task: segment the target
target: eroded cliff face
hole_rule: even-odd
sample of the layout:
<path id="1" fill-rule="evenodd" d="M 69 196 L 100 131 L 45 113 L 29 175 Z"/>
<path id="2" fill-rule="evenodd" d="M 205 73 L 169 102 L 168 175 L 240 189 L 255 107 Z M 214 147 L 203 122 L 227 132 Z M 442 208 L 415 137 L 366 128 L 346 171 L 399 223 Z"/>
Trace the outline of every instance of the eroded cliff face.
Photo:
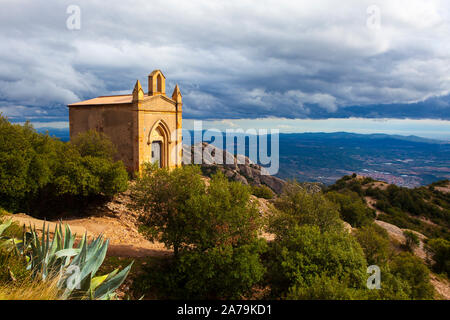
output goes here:
<path id="1" fill-rule="evenodd" d="M 209 176 L 219 170 L 223 172 L 230 180 L 238 181 L 247 185 L 257 186 L 266 185 L 276 193 L 280 194 L 286 182 L 278 177 L 265 174 L 264 168 L 259 165 L 254 163 L 247 157 L 243 155 L 234 155 L 224 150 L 218 148 L 210 144 L 203 142 L 200 149 L 199 145 L 188 146 L 183 144 L 183 164 L 198 164 L 196 160 L 201 159 L 201 168 L 204 175 Z"/>

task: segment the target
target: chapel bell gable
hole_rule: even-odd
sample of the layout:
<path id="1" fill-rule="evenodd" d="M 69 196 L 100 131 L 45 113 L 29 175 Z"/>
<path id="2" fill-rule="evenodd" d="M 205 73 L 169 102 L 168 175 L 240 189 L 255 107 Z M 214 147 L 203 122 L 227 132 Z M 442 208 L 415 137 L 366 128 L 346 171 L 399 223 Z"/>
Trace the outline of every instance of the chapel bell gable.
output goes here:
<path id="1" fill-rule="evenodd" d="M 148 96 L 163 95 L 165 95 L 165 77 L 163 73 L 159 70 L 154 70 L 153 72 L 149 74 L 148 79 Z"/>

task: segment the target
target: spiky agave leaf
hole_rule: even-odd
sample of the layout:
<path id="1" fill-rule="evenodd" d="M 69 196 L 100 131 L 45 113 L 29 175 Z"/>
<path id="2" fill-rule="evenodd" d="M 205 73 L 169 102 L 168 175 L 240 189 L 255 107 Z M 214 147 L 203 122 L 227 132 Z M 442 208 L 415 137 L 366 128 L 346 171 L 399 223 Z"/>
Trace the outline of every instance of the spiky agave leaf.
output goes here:
<path id="1" fill-rule="evenodd" d="M 104 282 L 109 276 L 109 274 L 105 274 L 105 275 L 95 277 L 91 279 L 90 290 L 92 292 L 94 292 L 96 288 Z"/>
<path id="2" fill-rule="evenodd" d="M 7 221 L 1 224 L 0 225 L 0 237 L 6 229 L 9 228 L 12 223 L 12 219 L 8 219 Z"/>
<path id="3" fill-rule="evenodd" d="M 77 247 L 74 246 L 75 240 L 75 235 L 71 232 L 70 227 L 66 224 L 63 231 L 62 222 L 55 226 L 53 239 L 51 239 L 48 225 L 44 222 L 41 238 L 39 237 L 35 226 L 30 228 L 30 232 L 24 235 L 24 240 L 21 246 L 17 245 L 16 250 L 29 259 L 28 268 L 33 270 L 33 276 L 39 276 L 44 280 L 50 276 L 56 274 L 59 278 L 58 287 L 64 290 L 62 298 L 76 298 L 109 299 L 114 297 L 114 291 L 122 284 L 129 272 L 133 263 L 120 272 L 116 270 L 108 274 L 101 276 L 95 276 L 105 258 L 109 244 L 109 240 L 105 240 L 102 234 L 89 243 L 86 232 Z M 73 273 L 74 269 L 77 274 Z"/>
<path id="4" fill-rule="evenodd" d="M 93 295 L 95 299 L 103 300 L 104 299 L 111 298 L 111 294 L 122 284 L 128 275 L 131 268 L 134 262 L 134 261 L 120 272 L 115 275 L 109 279 L 105 280 L 95 291 Z"/>
<path id="5" fill-rule="evenodd" d="M 103 243 L 102 247 L 98 248 L 94 246 L 95 250 L 91 250 L 90 258 L 88 259 L 82 267 L 80 277 L 82 280 L 90 274 L 91 275 L 95 275 L 99 268 L 103 262 L 106 255 L 107 249 L 109 244 L 109 240 L 107 240 L 107 241 Z"/>

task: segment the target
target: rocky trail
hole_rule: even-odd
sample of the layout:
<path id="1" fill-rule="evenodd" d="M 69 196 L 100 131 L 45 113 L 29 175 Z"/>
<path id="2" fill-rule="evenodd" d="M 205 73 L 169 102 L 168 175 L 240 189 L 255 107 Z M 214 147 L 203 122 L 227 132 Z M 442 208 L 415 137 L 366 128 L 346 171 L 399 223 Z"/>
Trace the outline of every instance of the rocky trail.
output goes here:
<path id="1" fill-rule="evenodd" d="M 170 255 L 171 251 L 167 250 L 162 243 L 157 242 L 153 243 L 149 241 L 139 233 L 137 225 L 138 215 L 126 207 L 129 200 L 129 194 L 125 192 L 116 196 L 109 202 L 104 205 L 95 207 L 91 207 L 86 210 L 89 214 L 84 217 L 65 218 L 60 221 L 69 225 L 73 233 L 80 237 L 86 233 L 90 239 L 102 234 L 110 241 L 107 254 L 111 256 L 136 258 L 150 256 L 159 256 Z M 13 214 L 12 219 L 22 225 L 30 226 L 35 226 L 38 231 L 42 229 L 44 224 L 49 227 L 51 233 L 54 231 L 56 226 L 59 221 L 46 221 L 34 218 L 24 214 Z"/>
<path id="2" fill-rule="evenodd" d="M 403 233 L 405 231 L 410 231 L 414 233 L 418 236 L 420 242 L 418 246 L 414 250 L 414 254 L 421 259 L 426 262 L 430 258 L 425 250 L 424 241 L 426 238 L 424 235 L 416 231 L 407 229 L 402 229 L 392 224 L 376 219 L 375 223 L 387 231 L 391 239 L 400 244 L 403 245 L 406 243 L 406 239 Z M 439 277 L 432 273 L 430 275 L 430 281 L 441 298 L 446 300 L 450 300 L 450 283 L 446 280 Z M 376 211 L 377 216 L 383 212 L 379 210 L 375 207 L 376 200 L 370 197 L 366 197 L 365 199 L 368 206 Z"/>
<path id="3" fill-rule="evenodd" d="M 116 196 L 110 201 L 104 204 L 87 208 L 85 217 L 77 217 L 60 219 L 62 222 L 69 225 L 73 233 L 79 238 L 86 234 L 91 240 L 101 234 L 110 241 L 108 249 L 107 255 L 111 256 L 136 258 L 152 256 L 164 256 L 171 255 L 172 251 L 165 248 L 163 243 L 148 241 L 138 230 L 138 213 L 128 209 L 127 205 L 130 201 L 130 197 L 128 191 Z M 48 228 L 52 234 L 60 220 L 50 221 L 35 218 L 22 213 L 11 215 L 12 220 L 22 225 L 36 227 L 37 231 L 42 231 L 43 227 Z M 268 215 L 270 205 L 268 200 L 257 198 L 252 195 L 252 201 L 256 202 L 262 215 Z M 264 233 L 261 235 L 269 240 L 273 238 L 273 235 Z M 205 178 L 207 185 L 209 179 Z"/>

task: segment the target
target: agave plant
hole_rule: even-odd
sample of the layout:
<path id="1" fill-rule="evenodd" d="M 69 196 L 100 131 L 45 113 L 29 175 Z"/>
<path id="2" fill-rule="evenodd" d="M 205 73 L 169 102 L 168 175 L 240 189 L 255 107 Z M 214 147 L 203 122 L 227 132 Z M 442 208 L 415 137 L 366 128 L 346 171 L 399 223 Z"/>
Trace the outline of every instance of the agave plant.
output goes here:
<path id="1" fill-rule="evenodd" d="M 10 219 L 5 222 L 1 224 L 0 225 L 0 240 L 2 237 L 2 235 L 5 230 L 12 224 L 12 219 Z"/>
<path id="2" fill-rule="evenodd" d="M 33 276 L 37 277 L 41 277 L 43 281 L 50 277 L 55 276 L 59 278 L 58 286 L 62 291 L 62 298 L 111 299 L 115 297 L 114 291 L 121 285 L 127 276 L 132 266 L 133 262 L 121 271 L 117 269 L 107 275 L 96 276 L 97 271 L 102 264 L 106 255 L 109 241 L 104 239 L 103 235 L 99 235 L 96 239 L 88 243 L 87 233 L 83 236 L 78 246 L 74 246 L 76 237 L 71 231 L 69 226 L 66 223 L 64 230 L 61 222 L 55 228 L 53 239 L 50 239 L 49 227 L 45 228 L 45 222 L 40 238 L 35 228 L 30 227 L 30 232 L 24 233 L 24 238 L 21 244 L 17 244 L 16 248 L 19 253 L 28 257 L 28 264 L 27 268 L 32 271 Z"/>
<path id="3" fill-rule="evenodd" d="M 7 228 L 8 229 L 11 225 L 12 223 L 12 219 L 8 219 L 7 221 L 1 224 L 0 225 L 0 248 L 5 248 L 8 250 L 14 249 L 15 248 L 14 244 L 19 245 L 22 241 L 19 239 L 11 238 L 3 236 L 3 234 Z"/>

